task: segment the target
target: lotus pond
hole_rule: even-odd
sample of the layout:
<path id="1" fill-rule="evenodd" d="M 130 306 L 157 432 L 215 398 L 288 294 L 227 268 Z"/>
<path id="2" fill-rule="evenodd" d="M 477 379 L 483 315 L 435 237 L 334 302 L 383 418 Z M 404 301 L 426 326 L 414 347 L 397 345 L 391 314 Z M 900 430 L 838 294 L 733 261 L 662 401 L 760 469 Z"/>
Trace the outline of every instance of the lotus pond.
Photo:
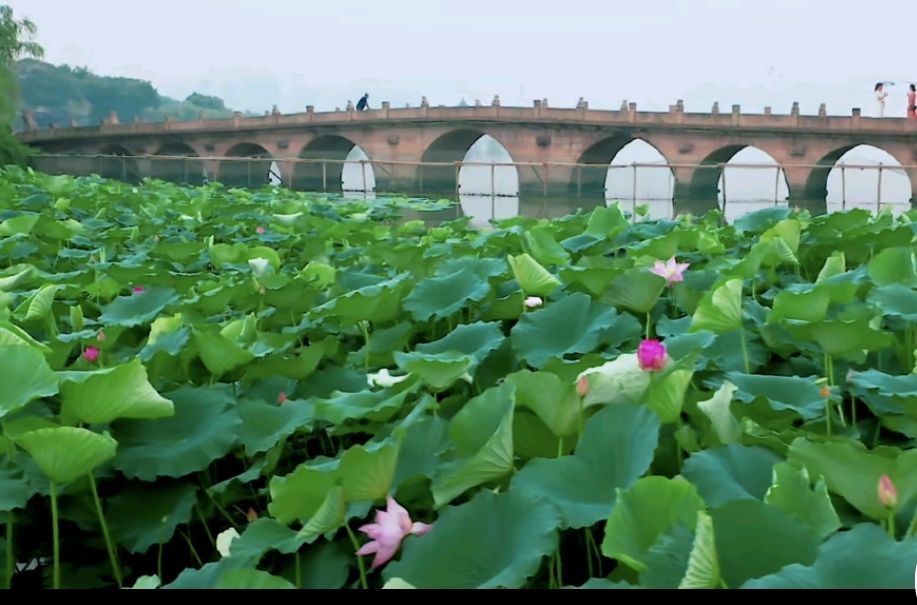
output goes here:
<path id="1" fill-rule="evenodd" d="M 416 218 L 442 204 L 410 200 L 349 201 L 274 189 L 184 188 L 152 181 L 136 186 L 95 178 L 52 177 L 9 168 L 0 179 L 0 582 L 17 587 L 233 588 L 911 587 L 917 562 L 917 329 L 916 212 L 896 217 L 857 210 L 818 217 L 774 207 L 724 225 L 719 214 L 635 223 L 617 205 L 552 220 L 513 218 L 478 231 L 465 219 L 433 223 Z"/>

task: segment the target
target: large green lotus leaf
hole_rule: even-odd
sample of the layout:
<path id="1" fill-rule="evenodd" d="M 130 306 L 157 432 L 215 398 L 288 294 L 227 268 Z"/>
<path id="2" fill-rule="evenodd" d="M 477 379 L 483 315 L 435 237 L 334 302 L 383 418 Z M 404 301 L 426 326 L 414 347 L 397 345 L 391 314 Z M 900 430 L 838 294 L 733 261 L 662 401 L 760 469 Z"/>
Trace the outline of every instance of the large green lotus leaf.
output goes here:
<path id="1" fill-rule="evenodd" d="M 432 531 L 420 537 L 409 537 L 404 544 L 401 560 L 388 565 L 383 573 L 385 579 L 400 578 L 418 588 L 522 588 L 541 566 L 542 560 L 556 549 L 558 540 L 557 527 L 560 521 L 558 514 L 550 504 L 513 491 L 497 495 L 484 489 L 468 503 L 455 507 L 447 507 L 440 512 Z"/>
<path id="2" fill-rule="evenodd" d="M 868 275 L 877 286 L 883 286 L 895 283 L 911 287 L 917 287 L 917 270 L 915 270 L 915 260 L 913 246 L 903 246 L 899 247 L 888 248 L 878 253 L 868 264 Z"/>
<path id="3" fill-rule="evenodd" d="M 394 358 L 399 368 L 408 373 L 419 376 L 422 381 L 433 389 L 438 391 L 446 389 L 451 386 L 458 380 L 473 370 L 477 362 L 473 357 L 454 351 L 449 351 L 437 354 L 416 352 L 404 353 L 395 351 Z"/>
<path id="4" fill-rule="evenodd" d="M 418 283 L 404 301 L 404 309 L 411 313 L 413 317 L 419 321 L 426 321 L 432 318 L 443 318 L 448 317 L 462 309 L 468 301 L 480 302 L 491 290 L 489 282 L 468 269 L 448 275 L 426 278 Z"/>
<path id="5" fill-rule="evenodd" d="M 754 375 L 731 372 L 727 374 L 727 379 L 737 387 L 735 398 L 747 404 L 751 403 L 759 397 L 765 398 L 772 409 L 780 411 L 785 410 L 792 410 L 808 421 L 825 415 L 826 399 L 821 393 L 821 388 L 814 380 L 799 377 Z"/>
<path id="6" fill-rule="evenodd" d="M 733 224 L 736 230 L 755 233 L 763 232 L 779 221 L 787 218 L 792 210 L 787 207 L 773 206 L 746 214 L 736 219 Z"/>
<path id="7" fill-rule="evenodd" d="M 314 418 L 314 407 L 303 402 L 295 400 L 288 400 L 282 405 L 270 404 L 257 401 L 248 401 L 238 406 L 237 411 L 242 423 L 238 430 L 239 440 L 249 456 L 270 450 L 282 439 L 299 430 L 311 432 Z"/>
<path id="8" fill-rule="evenodd" d="M 3 320 L 1 312 L 0 315 L 0 346 L 13 345 L 26 345 L 45 355 L 49 355 L 53 352 L 50 347 L 36 340 L 27 332 L 16 325 Z M 3 297 L 0 297 L 1 302 Z"/>
<path id="9" fill-rule="evenodd" d="M 779 292 L 774 300 L 772 309 L 768 315 L 767 322 L 772 323 L 782 319 L 790 319 L 811 322 L 816 322 L 825 318 L 830 300 L 831 299 L 826 289 L 817 288 L 809 291 L 796 293 L 787 291 Z"/>
<path id="10" fill-rule="evenodd" d="M 651 381 L 644 399 L 644 405 L 658 414 L 660 421 L 664 424 L 674 423 L 680 419 L 687 389 L 693 377 L 693 370 L 675 366 L 672 370 L 654 377 Z M 693 368 L 694 364 L 693 359 L 689 359 L 689 366 Z"/>
<path id="11" fill-rule="evenodd" d="M 612 361 L 583 371 L 579 377 L 585 377 L 588 382 L 587 393 L 583 400 L 584 407 L 599 404 L 641 403 L 650 385 L 651 377 L 650 373 L 641 369 L 636 354 L 622 354 Z"/>
<path id="12" fill-rule="evenodd" d="M 809 474 L 805 467 L 800 468 L 790 463 L 781 462 L 774 466 L 774 481 L 765 496 L 765 502 L 780 509 L 807 524 L 813 529 L 819 539 L 824 539 L 839 529 L 841 524 L 833 505 L 824 480 L 819 477 L 814 487 L 810 486 Z"/>
<path id="13" fill-rule="evenodd" d="M 912 589 L 914 584 L 914 563 L 917 559 L 917 536 L 898 541 L 890 537 L 876 524 L 862 523 L 845 532 L 837 533 L 819 547 L 814 563 L 808 565 L 796 563 L 787 566 L 770 575 L 751 580 L 743 584 L 742 588 L 813 589 Z"/>
<path id="14" fill-rule="evenodd" d="M 85 380 L 64 381 L 61 386 L 62 413 L 86 423 L 96 423 L 105 424 L 119 418 L 160 418 L 170 416 L 175 412 L 172 402 L 160 395 L 149 383 L 146 371 L 139 358 L 134 358 L 131 362 L 113 368 L 87 373 Z"/>
<path id="15" fill-rule="evenodd" d="M 816 283 L 821 283 L 831 278 L 842 274 L 846 272 L 846 257 L 843 251 L 835 251 L 826 259 L 824 264 L 817 277 Z"/>
<path id="16" fill-rule="evenodd" d="M 868 297 L 868 301 L 875 305 L 887 315 L 899 316 L 910 322 L 917 322 L 917 290 L 908 287 L 898 283 L 873 288 Z"/>
<path id="17" fill-rule="evenodd" d="M 322 535 L 330 535 L 345 522 L 346 514 L 346 499 L 344 489 L 341 485 L 335 485 L 325 496 L 316 512 L 305 523 L 296 536 L 311 544 Z"/>
<path id="18" fill-rule="evenodd" d="M 255 355 L 215 331 L 202 329 L 195 329 L 193 333 L 193 340 L 204 366 L 215 376 L 219 377 L 229 372 L 245 365 L 255 359 Z"/>
<path id="19" fill-rule="evenodd" d="M 478 322 L 471 324 L 462 324 L 440 340 L 417 345 L 415 350 L 421 353 L 432 354 L 451 352 L 456 352 L 473 357 L 479 363 L 483 361 L 490 352 L 500 347 L 505 338 L 498 322 Z"/>
<path id="20" fill-rule="evenodd" d="M 478 276 L 481 281 L 485 281 L 492 277 L 498 276 L 506 272 L 507 268 L 506 261 L 502 258 L 477 258 L 470 256 L 458 256 L 453 258 L 449 258 L 440 263 L 436 269 L 435 275 L 440 276 L 446 276 L 468 270 Z"/>
<path id="21" fill-rule="evenodd" d="M 690 331 L 707 330 L 718 334 L 735 330 L 742 328 L 742 279 L 731 279 L 715 289 L 709 294 L 702 298 L 693 316 Z"/>
<path id="22" fill-rule="evenodd" d="M 26 322 L 40 320 L 44 320 L 51 313 L 54 300 L 57 293 L 62 287 L 54 284 L 45 284 L 37 290 L 28 298 L 19 305 L 14 312 L 14 316 L 22 322 Z"/>
<path id="23" fill-rule="evenodd" d="M 716 547 L 721 567 L 722 577 L 727 587 L 736 587 L 751 579 L 774 573 L 787 565 L 794 564 L 811 565 L 815 560 L 819 540 L 812 528 L 777 508 L 756 500 L 736 500 L 711 510 L 715 536 Z"/>
<path id="24" fill-rule="evenodd" d="M 715 535 L 712 518 L 707 513 L 700 511 L 698 517 L 694 539 L 689 556 L 686 571 L 677 588 L 701 588 L 705 589 L 718 588 L 721 584 L 721 566 L 716 548 Z"/>
<path id="25" fill-rule="evenodd" d="M 533 372 L 529 370 L 521 370 L 505 377 L 506 382 L 516 387 L 516 405 L 521 408 L 526 407 L 532 410 L 556 437 L 571 437 L 578 429 L 578 422 L 580 410 L 580 399 L 576 393 L 572 383 L 566 383 L 553 373 L 545 372 Z"/>
<path id="26" fill-rule="evenodd" d="M 892 448 L 869 452 L 861 443 L 852 441 L 820 443 L 813 443 L 801 437 L 792 442 L 789 452 L 789 460 L 806 467 L 813 476 L 822 476 L 830 491 L 842 497 L 863 513 L 876 520 L 886 520 L 889 513 L 878 499 L 878 484 L 881 475 L 889 475 L 897 489 L 899 506 L 906 504 L 917 494 L 917 450 L 902 451 Z"/>
<path id="27" fill-rule="evenodd" d="M 625 404 L 618 406 L 606 406 L 588 421 L 574 455 L 555 459 L 536 459 L 529 462 L 513 478 L 511 489 L 524 491 L 552 502 L 560 512 L 565 526 L 575 528 L 588 527 L 608 517 L 618 489 L 627 489 L 648 470 L 658 444 L 660 422 L 654 413 L 643 407 Z"/>
<path id="28" fill-rule="evenodd" d="M 149 287 L 142 293 L 119 297 L 103 308 L 99 321 L 103 324 L 129 327 L 143 325 L 151 322 L 169 305 L 179 299 L 174 289 L 166 287 Z"/>
<path id="29" fill-rule="evenodd" d="M 451 420 L 448 429 L 448 435 L 453 445 L 450 455 L 442 465 L 432 487 L 435 506 L 439 508 L 472 487 L 501 478 L 514 469 L 512 422 L 515 399 L 515 389 L 513 385 L 505 383 L 488 390 L 468 402 Z"/>
<path id="30" fill-rule="evenodd" d="M 526 295 L 548 296 L 561 286 L 561 282 L 533 258 L 526 253 L 516 256 L 509 255 L 508 260 L 516 280 Z"/>
<path id="31" fill-rule="evenodd" d="M 128 551 L 134 553 L 144 553 L 152 546 L 169 542 L 174 535 L 178 526 L 190 522 L 196 499 L 196 486 L 189 484 L 174 484 L 170 485 L 134 483 L 120 487 L 118 493 L 108 500 L 106 515 L 113 540 Z"/>
<path id="32" fill-rule="evenodd" d="M 114 432 L 120 444 L 120 450 L 114 464 L 127 478 L 138 478 L 144 481 L 152 481 L 159 477 L 181 477 L 204 469 L 227 454 L 238 439 L 237 432 L 241 421 L 234 407 L 234 399 L 228 385 L 215 385 L 208 387 L 185 386 L 166 394 L 173 403 L 175 412 L 174 416 L 152 420 L 120 420 L 114 426 Z"/>
<path id="33" fill-rule="evenodd" d="M 824 352 L 833 355 L 843 355 L 863 350 L 874 351 L 890 346 L 894 338 L 891 334 L 872 328 L 868 319 L 863 318 L 852 320 L 824 320 L 812 323 L 798 324 L 787 324 L 788 330 L 798 339 L 817 342 Z"/>
<path id="34" fill-rule="evenodd" d="M 345 502 L 369 502 L 384 498 L 389 493 L 396 470 L 401 441 L 396 438 L 385 441 L 353 446 L 337 459 L 313 465 L 301 464 L 294 472 L 284 476 L 273 476 L 269 485 L 271 500 L 269 511 L 280 523 L 289 524 L 296 520 L 300 520 L 307 524 L 312 523 L 311 530 L 318 531 L 307 536 L 310 542 L 319 535 L 338 527 L 343 520 L 343 509 Z M 339 487 L 341 493 L 332 493 Z"/>
<path id="35" fill-rule="evenodd" d="M 609 286 L 603 299 L 618 307 L 622 307 L 644 315 L 654 307 L 666 285 L 665 279 L 644 269 L 631 269 L 614 279 Z"/>
<path id="36" fill-rule="evenodd" d="M 569 285 L 580 285 L 585 291 L 594 296 L 598 296 L 603 293 L 611 282 L 620 272 L 604 267 L 591 267 L 569 266 L 563 267 L 560 271 L 560 278 Z"/>
<path id="37" fill-rule="evenodd" d="M 164 589 L 210 589 L 215 588 L 223 574 L 230 570 L 241 569 L 251 569 L 252 562 L 237 557 L 225 557 L 215 562 L 208 563 L 200 568 L 187 568 L 179 574 L 173 582 L 162 587 Z"/>
<path id="38" fill-rule="evenodd" d="M 431 478 L 435 474 L 437 463 L 437 457 L 448 448 L 449 444 L 447 437 L 447 423 L 442 417 L 426 415 L 409 426 L 404 437 L 399 455 L 393 485 L 400 485 L 403 481 L 417 477 Z"/>
<path id="39" fill-rule="evenodd" d="M 209 256 L 213 264 L 217 269 L 221 269 L 230 264 L 240 264 L 246 261 L 247 247 L 243 244 L 234 244 L 232 245 L 219 243 L 214 245 L 209 248 Z"/>
<path id="40" fill-rule="evenodd" d="M 119 443 L 109 435 L 96 433 L 84 428 L 72 427 L 43 428 L 21 434 L 14 439 L 15 443 L 27 451 L 49 479 L 58 484 L 66 483 L 88 474 L 98 466 L 114 457 Z"/>
<path id="41" fill-rule="evenodd" d="M 257 562 L 267 551 L 276 550 L 285 554 L 291 554 L 297 552 L 306 541 L 298 536 L 296 531 L 285 526 L 271 518 L 261 517 L 247 526 L 240 536 L 231 542 L 229 551 L 231 557 L 240 558 Z"/>
<path id="42" fill-rule="evenodd" d="M 0 391 L 0 418 L 23 407 L 33 400 L 54 395 L 58 392 L 58 378 L 50 368 L 43 354 L 38 350 L 24 343 L 20 344 L 0 343 L 0 366 L 6 378 Z"/>
<path id="43" fill-rule="evenodd" d="M 368 321 L 372 323 L 385 323 L 398 317 L 401 311 L 402 289 L 405 279 L 403 275 L 391 279 L 364 286 L 341 295 L 314 309 L 313 313 L 320 317 L 333 316 L 350 323 L 357 323 L 361 321 Z"/>
<path id="44" fill-rule="evenodd" d="M 268 508 L 271 515 L 284 525 L 288 525 L 298 520 L 306 522 L 319 510 L 327 495 L 336 486 L 337 478 L 334 469 L 325 469 L 311 468 L 305 465 L 300 465 L 294 472 L 284 476 L 274 476 L 271 480 L 269 486 L 271 501 Z"/>
<path id="45" fill-rule="evenodd" d="M 690 528 L 695 526 L 698 512 L 704 509 L 704 503 L 692 484 L 680 478 L 671 479 L 659 476 L 651 476 L 640 479 L 626 490 L 618 490 L 613 509 L 605 525 L 605 535 L 601 548 L 605 556 L 620 561 L 636 571 L 647 570 L 646 560 L 651 549 L 665 533 L 680 525 Z"/>
<path id="46" fill-rule="evenodd" d="M 733 444 L 718 448 L 699 452 L 689 457 L 683 467 L 682 476 L 695 485 L 704 501 L 712 508 L 734 500 L 745 499 L 762 500 L 770 487 L 775 465 L 782 460 L 776 454 L 762 447 Z"/>
<path id="47" fill-rule="evenodd" d="M 33 275 L 35 271 L 34 267 L 29 265 L 24 269 L 13 274 L 0 277 L 0 291 L 14 291 L 28 281 Z"/>
<path id="48" fill-rule="evenodd" d="M 711 398 L 697 402 L 697 407 L 710 421 L 714 431 L 720 443 L 726 445 L 738 442 L 742 435 L 741 428 L 730 408 L 737 387 L 726 380 Z"/>
<path id="49" fill-rule="evenodd" d="M 386 422 L 394 416 L 404 407 L 407 397 L 417 390 L 411 388 L 393 394 L 392 390 L 376 391 L 364 391 L 353 393 L 334 392 L 331 397 L 314 400 L 315 417 L 335 425 L 341 424 L 349 420 L 359 420 L 363 419 L 374 422 Z"/>
<path id="50" fill-rule="evenodd" d="M 695 540 L 695 534 L 685 524 L 678 524 L 663 533 L 649 551 L 645 559 L 646 569 L 638 575 L 640 588 L 661 589 L 669 589 L 678 588 L 687 573 L 689 560 Z M 699 512 L 699 516 L 705 513 Z"/>
<path id="51" fill-rule="evenodd" d="M 5 512 L 25 507 L 33 492 L 26 480 L 21 470 L 6 460 L 0 462 L 0 512 Z"/>
<path id="52" fill-rule="evenodd" d="M 412 322 L 406 321 L 389 328 L 377 329 L 373 330 L 368 345 L 368 352 L 366 346 L 359 350 L 350 354 L 349 359 L 350 363 L 357 367 L 364 367 L 368 364 L 365 356 L 369 355 L 369 367 L 387 367 L 393 365 L 394 361 L 393 353 L 405 349 L 410 341 L 414 327 Z"/>
<path id="53" fill-rule="evenodd" d="M 570 354 L 591 352 L 607 339 L 608 334 L 615 325 L 619 317 L 613 309 L 594 301 L 586 294 L 574 293 L 522 317 L 513 329 L 510 336 L 512 345 L 518 356 L 536 368 L 540 368 L 553 357 L 561 357 Z"/>
<path id="54" fill-rule="evenodd" d="M 242 568 L 225 570 L 219 577 L 214 587 L 216 589 L 295 589 L 296 587 L 286 579 L 279 577 L 257 569 Z"/>
<path id="55" fill-rule="evenodd" d="M 917 410 L 917 372 L 904 375 L 891 375 L 872 369 L 859 372 L 851 372 L 850 381 L 854 388 L 855 394 L 862 397 L 876 412 L 898 414 L 905 413 L 908 409 Z"/>
<path id="56" fill-rule="evenodd" d="M 556 241 L 550 229 L 545 226 L 540 226 L 525 231 L 523 237 L 527 251 L 540 263 L 547 265 L 554 265 L 563 266 L 568 264 L 570 259 L 569 255 L 565 249 Z"/>
<path id="57" fill-rule="evenodd" d="M 7 236 L 11 236 L 17 234 L 29 234 L 42 215 L 29 213 L 9 218 L 0 223 L 0 235 Z"/>
<path id="58" fill-rule="evenodd" d="M 628 223 L 620 208 L 616 205 L 611 207 L 600 206 L 594 209 L 589 218 L 585 231 L 581 234 L 567 239 L 560 243 L 563 247 L 572 252 L 580 252 L 602 241 L 613 240 L 615 236 L 627 228 Z"/>

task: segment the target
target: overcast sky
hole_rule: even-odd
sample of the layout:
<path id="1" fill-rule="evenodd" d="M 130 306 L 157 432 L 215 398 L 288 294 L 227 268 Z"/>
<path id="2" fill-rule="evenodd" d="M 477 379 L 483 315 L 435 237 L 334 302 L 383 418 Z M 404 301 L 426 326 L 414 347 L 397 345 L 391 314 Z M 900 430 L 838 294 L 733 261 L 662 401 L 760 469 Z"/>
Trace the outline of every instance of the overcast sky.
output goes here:
<path id="1" fill-rule="evenodd" d="M 872 85 L 877 80 L 900 81 L 891 91 L 886 115 L 904 115 L 905 82 L 917 78 L 917 4 L 910 0 L 607 0 L 536 1 L 532 0 L 172 0 L 7 0 L 17 15 L 35 20 L 49 62 L 86 66 L 100 74 L 138 77 L 150 80 L 165 95 L 182 98 L 194 91 L 220 95 L 235 109 L 265 110 L 276 102 L 283 111 L 301 111 L 307 103 L 326 110 L 370 91 L 372 106 L 389 99 L 395 106 L 416 105 L 424 94 L 432 104 L 456 104 L 461 97 L 489 103 L 496 92 L 505 105 L 530 105 L 533 99 L 547 97 L 552 106 L 572 106 L 581 95 L 594 107 L 617 108 L 625 98 L 647 109 L 664 109 L 681 97 L 689 110 L 707 111 L 715 99 L 726 112 L 734 102 L 753 112 L 771 104 L 776 112 L 787 112 L 793 100 L 800 100 L 804 112 L 815 112 L 820 101 L 828 103 L 829 112 L 847 116 L 853 105 L 871 111 Z"/>

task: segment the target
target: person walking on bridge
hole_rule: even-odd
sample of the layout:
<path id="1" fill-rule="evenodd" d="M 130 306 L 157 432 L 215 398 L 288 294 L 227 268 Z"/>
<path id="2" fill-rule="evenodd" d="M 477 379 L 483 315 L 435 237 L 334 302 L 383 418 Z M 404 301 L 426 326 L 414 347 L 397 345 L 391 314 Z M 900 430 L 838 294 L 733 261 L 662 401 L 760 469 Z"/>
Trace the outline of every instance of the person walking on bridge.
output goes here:
<path id="1" fill-rule="evenodd" d="M 876 84 L 874 91 L 876 97 L 877 107 L 877 117 L 884 117 L 885 105 L 888 94 L 885 90 L 883 81 Z"/>
<path id="2" fill-rule="evenodd" d="M 369 93 L 364 93 L 364 95 L 358 102 L 356 107 L 357 111 L 364 111 L 369 109 L 368 104 Z"/>
<path id="3" fill-rule="evenodd" d="M 911 120 L 917 120 L 917 86 L 911 82 L 907 96 L 907 118 Z"/>

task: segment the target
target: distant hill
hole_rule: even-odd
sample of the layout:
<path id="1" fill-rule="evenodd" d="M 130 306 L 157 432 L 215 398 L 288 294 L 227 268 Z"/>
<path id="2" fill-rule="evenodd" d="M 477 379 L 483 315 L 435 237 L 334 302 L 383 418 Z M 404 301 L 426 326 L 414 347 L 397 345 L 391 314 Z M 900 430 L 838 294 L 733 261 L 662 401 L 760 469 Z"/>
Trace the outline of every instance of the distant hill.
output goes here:
<path id="1" fill-rule="evenodd" d="M 64 65 L 56 66 L 39 60 L 25 59 L 17 62 L 16 70 L 20 93 L 20 109 L 32 110 L 39 128 L 46 128 L 53 124 L 59 127 L 67 126 L 73 123 L 78 126 L 97 125 L 114 110 L 122 123 L 137 119 L 147 122 L 163 121 L 170 117 L 179 120 L 197 119 L 201 114 L 206 118 L 230 117 L 233 112 L 220 98 L 194 93 L 181 101 L 160 95 L 150 82 L 132 78 L 99 76 L 83 68 Z M 22 126 L 21 119 L 17 116 L 17 129 Z"/>

